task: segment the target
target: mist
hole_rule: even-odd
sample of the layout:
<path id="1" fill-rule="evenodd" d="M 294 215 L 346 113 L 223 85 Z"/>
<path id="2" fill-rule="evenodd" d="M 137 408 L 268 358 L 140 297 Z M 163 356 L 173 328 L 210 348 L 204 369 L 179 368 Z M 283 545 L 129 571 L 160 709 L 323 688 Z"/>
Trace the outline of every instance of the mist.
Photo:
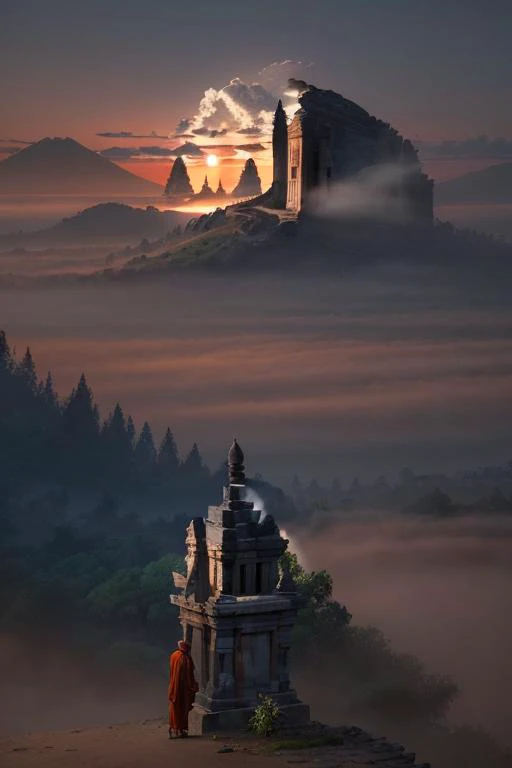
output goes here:
<path id="1" fill-rule="evenodd" d="M 412 178 L 417 171 L 415 167 L 389 163 L 367 168 L 354 176 L 343 181 L 330 184 L 327 188 L 319 188 L 312 193 L 311 201 L 312 211 L 317 217 L 332 218 L 337 220 L 348 219 L 352 220 L 362 217 L 393 222 L 402 222 L 407 215 L 407 206 L 403 196 L 397 196 L 397 191 Z"/>
<path id="2" fill-rule="evenodd" d="M 354 625 L 377 625 L 389 639 L 395 650 L 415 655 L 423 662 L 429 672 L 451 676 L 460 688 L 449 714 L 452 725 L 468 725 L 484 728 L 503 745 L 512 746 L 510 734 L 510 701 L 512 697 L 512 675 L 510 661 L 512 642 L 512 617 L 509 609 L 512 592 L 512 520 L 501 517 L 463 517 L 453 520 L 427 520 L 366 512 L 351 516 L 342 513 L 305 531 L 292 530 L 290 547 L 295 547 L 307 568 L 328 570 L 334 578 L 334 596 L 352 612 Z M 335 722 L 336 710 L 330 706 L 338 691 L 317 696 L 309 684 L 307 694 L 315 697 L 317 718 Z"/>
<path id="3" fill-rule="evenodd" d="M 1 319 L 9 341 L 22 354 L 28 344 L 42 376 L 51 368 L 57 391 L 68 395 L 84 370 L 104 417 L 118 400 L 139 426 L 148 419 L 158 440 L 170 424 L 180 446 L 187 450 L 196 440 L 212 468 L 220 464 L 233 434 L 238 435 L 247 457 L 248 473 L 260 472 L 271 481 L 287 485 L 295 473 L 311 479 L 350 481 L 355 475 L 370 478 L 408 465 L 418 471 L 465 469 L 483 463 L 500 463 L 509 459 L 511 422 L 509 403 L 512 369 L 510 296 L 508 290 L 487 292 L 482 282 L 463 290 L 461 286 L 425 279 L 424 275 L 374 266 L 371 271 L 347 275 L 335 281 L 319 275 L 306 278 L 292 274 L 176 277 L 160 284 L 115 285 L 0 291 Z"/>

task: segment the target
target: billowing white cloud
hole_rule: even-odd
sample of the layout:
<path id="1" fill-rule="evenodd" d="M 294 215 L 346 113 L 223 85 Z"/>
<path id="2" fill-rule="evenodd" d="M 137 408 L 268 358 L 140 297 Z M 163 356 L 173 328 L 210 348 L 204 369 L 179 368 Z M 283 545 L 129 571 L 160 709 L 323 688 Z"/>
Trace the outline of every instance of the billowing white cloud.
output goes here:
<path id="1" fill-rule="evenodd" d="M 219 90 L 212 87 L 206 89 L 194 117 L 181 119 L 176 129 L 176 135 L 187 133 L 212 138 L 229 133 L 238 133 L 253 137 L 271 134 L 273 115 L 279 98 L 283 98 L 286 91 L 288 80 L 306 75 L 306 71 L 312 67 L 313 63 L 288 59 L 274 62 L 258 72 L 258 82 L 247 83 L 237 76 Z M 285 101 L 285 107 L 290 117 L 297 107 L 296 98 L 287 97 Z"/>
<path id="2" fill-rule="evenodd" d="M 238 78 L 234 78 L 227 85 L 220 89 L 208 88 L 200 101 L 196 115 L 192 119 L 185 118 L 181 120 L 177 127 L 176 134 L 188 131 L 196 135 L 206 136 L 213 138 L 231 132 L 239 132 L 254 136 L 271 131 L 272 120 L 278 97 L 258 83 L 247 83 Z"/>

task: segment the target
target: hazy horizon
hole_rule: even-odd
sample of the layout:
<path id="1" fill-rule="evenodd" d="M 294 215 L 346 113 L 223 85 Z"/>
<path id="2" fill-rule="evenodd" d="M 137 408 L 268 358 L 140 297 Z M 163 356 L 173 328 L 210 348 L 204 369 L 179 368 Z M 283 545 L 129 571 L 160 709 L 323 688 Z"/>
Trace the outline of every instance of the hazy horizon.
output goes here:
<path id="1" fill-rule="evenodd" d="M 368 478 L 409 465 L 418 471 L 453 470 L 506 461 L 511 456 L 508 399 L 512 383 L 511 308 L 507 290 L 499 294 L 496 287 L 444 285 L 414 268 L 408 273 L 376 266 L 335 281 L 320 276 L 307 280 L 289 275 L 201 276 L 176 277 L 163 284 L 151 283 L 0 291 L 3 327 L 19 354 L 29 345 L 42 376 L 51 368 L 60 395 L 67 395 L 85 370 L 104 418 L 118 400 L 140 427 L 147 418 L 159 440 L 169 423 L 184 453 L 197 441 L 213 469 L 222 461 L 229 439 L 237 433 L 247 452 L 249 469 L 282 484 L 296 473 L 306 477 L 351 479 L 356 473 Z"/>

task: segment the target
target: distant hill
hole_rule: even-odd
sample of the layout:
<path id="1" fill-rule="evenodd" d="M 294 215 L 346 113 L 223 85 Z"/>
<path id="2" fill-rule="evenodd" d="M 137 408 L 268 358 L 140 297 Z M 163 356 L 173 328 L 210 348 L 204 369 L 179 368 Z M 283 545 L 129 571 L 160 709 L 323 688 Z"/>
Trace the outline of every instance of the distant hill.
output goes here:
<path id="1" fill-rule="evenodd" d="M 0 162 L 0 194 L 89 194 L 105 196 L 110 194 L 123 195 L 160 195 L 163 190 L 159 185 L 130 173 L 71 138 L 44 138 Z"/>
<path id="2" fill-rule="evenodd" d="M 444 182 L 436 183 L 434 190 L 435 200 L 435 205 L 456 204 L 497 204 L 512 203 L 512 163 L 502 163 L 482 170 L 468 173 L 456 178 Z"/>
<path id="3" fill-rule="evenodd" d="M 161 212 L 150 206 L 146 208 L 136 208 L 123 204 L 110 202 L 96 205 L 63 220 L 51 228 L 25 233 L 16 233 L 0 236 L 0 246 L 4 248 L 18 246 L 57 246 L 67 244 L 84 244 L 101 241 L 111 241 L 127 243 L 140 240 L 141 238 L 156 239 L 164 237 L 178 225 L 184 226 L 190 218 L 188 214 L 172 211 Z"/>

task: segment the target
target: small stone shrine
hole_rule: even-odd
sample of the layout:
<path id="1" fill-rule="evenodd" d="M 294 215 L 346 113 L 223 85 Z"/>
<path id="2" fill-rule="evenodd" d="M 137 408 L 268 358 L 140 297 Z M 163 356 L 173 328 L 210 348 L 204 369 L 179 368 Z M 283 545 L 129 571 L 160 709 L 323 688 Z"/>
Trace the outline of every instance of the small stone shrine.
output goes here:
<path id="1" fill-rule="evenodd" d="M 291 632 L 297 611 L 297 596 L 294 583 L 287 571 L 280 573 L 278 562 L 287 545 L 272 517 L 255 508 L 254 503 L 245 500 L 244 454 L 235 439 L 228 453 L 229 485 L 225 487 L 222 505 L 209 507 L 207 519 L 193 518 L 187 530 L 187 575 L 172 574 L 180 594 L 171 596 L 171 602 L 179 607 L 184 639 L 190 644 L 199 688 L 189 720 L 190 734 L 246 728 L 260 694 L 271 696 L 279 705 L 288 723 L 296 725 L 309 722 L 309 707 L 299 701 L 288 677 L 288 656 Z"/>

